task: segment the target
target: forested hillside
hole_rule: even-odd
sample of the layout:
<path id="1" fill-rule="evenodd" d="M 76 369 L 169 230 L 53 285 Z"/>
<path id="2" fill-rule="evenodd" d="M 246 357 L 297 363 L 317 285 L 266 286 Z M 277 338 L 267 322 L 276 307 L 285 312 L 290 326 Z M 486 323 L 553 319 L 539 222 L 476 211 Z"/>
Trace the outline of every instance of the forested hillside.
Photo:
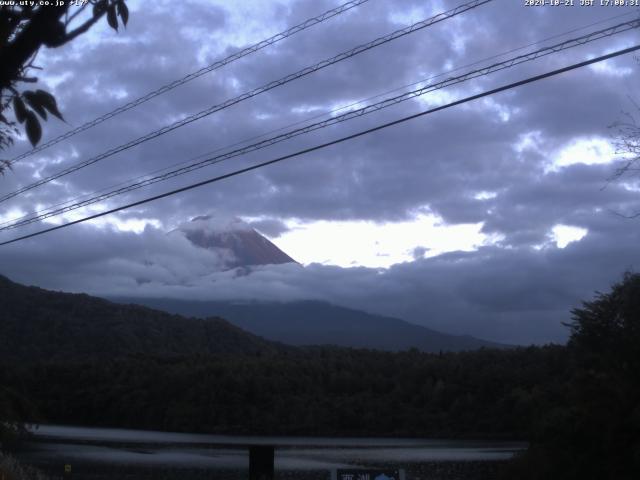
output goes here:
<path id="1" fill-rule="evenodd" d="M 218 318 L 200 319 L 186 318 L 134 305 L 121 305 L 86 295 L 72 294 L 48 291 L 35 287 L 25 287 L 0 276 L 0 307 L 2 311 L 0 322 L 0 361 L 52 361 L 56 360 L 105 359 L 135 354 L 143 354 L 163 356 L 222 353 L 237 353 L 274 352 L 277 347 Z"/>
<path id="2" fill-rule="evenodd" d="M 244 303 L 216 301 L 192 301 L 157 298 L 121 298 L 114 301 L 144 305 L 171 313 L 202 318 L 219 316 L 247 331 L 271 340 L 293 345 L 333 345 L 358 348 L 367 348 L 391 351 L 398 351 L 414 348 L 427 352 L 474 350 L 482 347 L 491 348 L 503 348 L 507 346 L 468 336 L 446 334 L 396 318 L 382 316 L 318 301 L 303 301 L 283 303 L 273 302 L 248 302 Z"/>

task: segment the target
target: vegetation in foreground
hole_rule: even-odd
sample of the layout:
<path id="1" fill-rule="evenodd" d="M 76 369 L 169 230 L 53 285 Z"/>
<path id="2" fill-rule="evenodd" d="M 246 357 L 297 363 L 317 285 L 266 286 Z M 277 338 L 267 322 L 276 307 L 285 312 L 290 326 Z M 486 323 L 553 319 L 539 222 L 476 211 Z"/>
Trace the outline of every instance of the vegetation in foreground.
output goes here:
<path id="1" fill-rule="evenodd" d="M 11 456 L 0 452 L 0 479 L 5 480 L 50 480 L 50 478 L 38 470 L 29 466 L 23 465 Z"/>
<path id="2" fill-rule="evenodd" d="M 569 325 L 571 335 L 567 350 L 570 376 L 564 390 L 564 400 L 548 405 L 539 421 L 532 424 L 531 447 L 515 464 L 510 478 L 531 479 L 630 480 L 640 478 L 640 274 L 627 274 L 622 282 L 613 286 L 611 292 L 598 294 L 594 300 L 573 311 L 573 320 Z"/>
<path id="3" fill-rule="evenodd" d="M 22 410 L 12 407 L 17 420 L 38 420 L 63 423 L 225 433 L 333 435 L 392 435 L 523 438 L 531 441 L 530 449 L 511 465 L 504 478 L 533 479 L 633 479 L 640 473 L 640 274 L 627 274 L 623 281 L 573 312 L 570 341 L 566 347 L 553 346 L 429 355 L 414 350 L 397 353 L 322 347 L 305 349 L 262 349 L 240 354 L 206 354 L 165 357 L 144 355 L 76 361 L 6 363 L 0 367 L 5 405 L 20 405 Z"/>

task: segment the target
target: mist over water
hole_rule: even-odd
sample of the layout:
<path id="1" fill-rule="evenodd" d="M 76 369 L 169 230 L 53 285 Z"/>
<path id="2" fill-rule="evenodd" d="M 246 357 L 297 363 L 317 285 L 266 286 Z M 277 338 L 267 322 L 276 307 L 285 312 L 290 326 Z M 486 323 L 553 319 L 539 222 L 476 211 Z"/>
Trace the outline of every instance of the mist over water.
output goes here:
<path id="1" fill-rule="evenodd" d="M 75 427 L 69 426 L 45 425 L 33 430 L 36 439 L 22 456 L 26 460 L 33 463 L 64 463 L 73 462 L 184 468 L 245 469 L 249 467 L 247 445 L 276 445 L 275 470 L 329 470 L 339 468 L 349 468 L 386 463 L 415 463 L 433 461 L 464 461 L 505 460 L 511 458 L 514 453 L 526 447 L 522 442 L 471 441 L 453 440 L 390 438 L 284 437 L 212 435 L 117 429 Z"/>

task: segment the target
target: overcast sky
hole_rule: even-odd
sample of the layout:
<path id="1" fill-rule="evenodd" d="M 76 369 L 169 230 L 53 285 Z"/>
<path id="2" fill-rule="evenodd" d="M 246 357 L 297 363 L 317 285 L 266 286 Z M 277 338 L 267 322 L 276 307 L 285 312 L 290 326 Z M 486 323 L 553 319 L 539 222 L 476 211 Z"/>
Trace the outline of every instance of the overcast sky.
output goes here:
<path id="1" fill-rule="evenodd" d="M 564 342 L 570 310 L 640 265 L 640 221 L 621 217 L 640 211 L 640 182 L 631 176 L 609 184 L 607 180 L 625 159 L 616 155 L 609 126 L 634 109 L 640 64 L 629 55 L 436 113 L 342 144 L 104 218 L 0 248 L 0 272 L 14 280 L 53 289 L 105 295 L 177 296 L 181 298 L 286 300 L 314 298 L 394 316 L 444 331 L 515 343 Z M 453 75 L 507 58 L 638 17 L 638 8 L 562 6 L 527 7 L 522 0 L 497 0 L 260 95 L 1 204 L 0 223 L 149 173 L 313 117 L 326 118 L 332 110 L 384 93 L 381 98 L 415 88 L 406 86 L 464 66 Z M 43 142 L 227 55 L 338 5 L 341 0 L 244 1 L 183 0 L 129 3 L 131 11 L 129 26 L 116 33 L 103 22 L 69 45 L 39 54 L 40 84 L 54 94 L 69 125 L 51 119 L 44 128 Z M 177 120 L 398 29 L 459 5 L 462 1 L 371 0 L 357 8 L 202 77 L 21 162 L 0 179 L 0 193 L 6 193 Z M 429 94 L 374 114 L 307 135 L 48 221 L 50 226 L 208 178 L 352 133 L 498 86 L 639 43 L 638 32 L 634 30 Z M 214 253 L 193 246 L 181 236 L 165 234 L 191 218 L 202 214 L 245 219 L 301 264 L 262 267 L 247 275 L 219 271 L 220 258 Z M 29 149 L 24 138 L 1 156 L 10 158 Z M 40 226 L 0 233 L 0 241 L 34 230 Z M 490 60 L 486 59 L 523 47 L 528 47 Z"/>

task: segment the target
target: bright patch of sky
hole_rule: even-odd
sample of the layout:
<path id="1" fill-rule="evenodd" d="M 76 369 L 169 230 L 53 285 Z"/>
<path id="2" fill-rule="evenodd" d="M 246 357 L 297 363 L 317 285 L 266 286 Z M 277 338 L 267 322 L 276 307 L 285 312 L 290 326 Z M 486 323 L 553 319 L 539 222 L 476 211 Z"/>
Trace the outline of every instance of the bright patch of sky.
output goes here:
<path id="1" fill-rule="evenodd" d="M 609 163 L 615 160 L 616 155 L 614 146 L 606 139 L 599 137 L 575 139 L 567 145 L 561 148 L 552 158 L 551 162 L 546 168 L 546 172 L 557 171 L 564 167 L 580 163 L 588 165 Z"/>
<path id="2" fill-rule="evenodd" d="M 628 67 L 617 67 L 613 61 L 609 60 L 593 64 L 589 67 L 595 72 L 612 76 L 621 77 L 629 75 L 633 73 L 632 69 Z"/>
<path id="3" fill-rule="evenodd" d="M 242 85 L 241 81 L 237 78 L 232 76 L 228 76 L 226 81 L 232 88 L 235 92 L 240 92 Z"/>
<path id="4" fill-rule="evenodd" d="M 417 101 L 425 106 L 430 108 L 450 103 L 458 99 L 460 95 L 457 95 L 457 92 L 452 89 L 446 90 L 436 90 L 425 94 L 418 97 L 416 97 Z"/>
<path id="5" fill-rule="evenodd" d="M 8 223 L 12 223 L 16 219 L 26 215 L 26 212 L 18 208 L 11 208 L 3 212 L 0 212 L 0 224 Z"/>
<path id="6" fill-rule="evenodd" d="M 520 135 L 517 142 L 513 146 L 514 150 L 518 153 L 522 153 L 528 150 L 535 151 L 540 151 L 540 145 L 542 142 L 542 135 L 540 131 L 532 131 Z"/>
<path id="7" fill-rule="evenodd" d="M 291 108 L 291 113 L 298 114 L 314 113 L 327 110 L 325 106 L 317 105 L 309 105 L 303 104 L 305 105 L 302 105 Z"/>
<path id="8" fill-rule="evenodd" d="M 518 109 L 513 110 L 506 105 L 499 103 L 495 100 L 489 97 L 482 100 L 482 105 L 496 114 L 498 119 L 503 122 L 507 122 L 510 120 L 513 113 L 517 113 Z"/>
<path id="9" fill-rule="evenodd" d="M 415 7 L 410 9 L 404 10 L 393 11 L 389 17 L 392 22 L 401 25 L 411 25 L 425 19 L 430 16 L 428 12 L 423 8 Z"/>
<path id="10" fill-rule="evenodd" d="M 460 55 L 464 55 L 466 49 L 467 39 L 460 30 L 456 31 L 452 30 L 454 32 L 451 37 L 452 45 L 455 51 Z M 460 22 L 460 20 L 454 18 L 453 21 L 454 24 Z"/>
<path id="11" fill-rule="evenodd" d="M 424 257 L 432 257 L 446 252 L 459 251 L 472 251 L 483 245 L 493 242 L 491 238 L 481 233 L 482 223 L 450 225 L 443 224 L 436 216 L 421 214 L 411 221 L 378 224 L 373 222 L 357 221 L 327 221 L 303 222 L 296 220 L 289 220 L 285 222 L 291 230 L 272 240 L 280 248 L 303 264 L 317 263 L 340 266 L 345 268 L 361 266 L 373 268 L 387 268 L 394 264 L 415 260 L 415 252 L 424 252 Z"/>
<path id="12" fill-rule="evenodd" d="M 480 191 L 474 195 L 474 199 L 482 201 L 492 199 L 497 197 L 497 192 L 484 191 Z"/>
<path id="13" fill-rule="evenodd" d="M 260 113 L 258 113 L 254 114 L 255 118 L 259 120 L 268 120 L 274 117 L 274 115 L 270 113 L 262 112 Z"/>
<path id="14" fill-rule="evenodd" d="M 133 232 L 138 234 L 143 232 L 148 225 L 157 228 L 162 228 L 161 222 L 156 219 L 140 218 L 132 218 L 122 219 L 115 217 L 110 217 L 102 217 L 90 222 L 97 227 L 103 228 L 112 226 L 123 232 Z"/>
<path id="15" fill-rule="evenodd" d="M 277 33 L 288 28 L 285 24 L 277 21 L 277 16 L 273 13 L 280 7 L 285 6 L 290 2 L 266 2 L 258 0 L 246 0 L 242 2 L 230 2 L 226 0 L 207 0 L 204 4 L 214 4 L 224 9 L 228 13 L 227 26 L 217 39 L 223 44 L 218 44 L 218 48 L 222 49 L 229 45 L 240 47 L 256 43 Z"/>
<path id="16" fill-rule="evenodd" d="M 327 113 L 331 115 L 332 117 L 336 116 L 341 115 L 350 111 L 354 111 L 364 107 L 365 106 L 371 104 L 376 103 L 381 100 L 390 96 L 385 94 L 379 94 L 374 97 L 371 97 L 369 100 L 365 99 L 349 101 L 349 100 L 343 102 L 330 105 L 325 109 Z"/>
<path id="17" fill-rule="evenodd" d="M 621 184 L 623 188 L 624 188 L 628 191 L 635 192 L 640 192 L 640 181 L 636 180 L 635 182 L 628 181 Z"/>
<path id="18" fill-rule="evenodd" d="M 588 230 L 583 228 L 568 225 L 558 224 L 553 227 L 551 231 L 551 237 L 556 244 L 558 248 L 565 248 L 569 243 L 579 241 L 587 235 Z"/>
<path id="19" fill-rule="evenodd" d="M 40 76 L 39 79 L 46 85 L 49 90 L 54 90 L 60 85 L 69 81 L 73 76 L 70 72 L 66 72 L 58 75 L 53 75 L 49 74 Z"/>
<path id="20" fill-rule="evenodd" d="M 627 67 L 621 67 L 616 65 L 617 60 L 614 59 L 602 61 L 591 65 L 588 68 L 597 73 L 604 75 L 615 77 L 622 77 L 630 75 L 635 71 L 631 68 Z M 618 45 L 612 48 L 606 50 L 601 54 L 607 54 L 626 48 L 632 47 L 635 43 L 626 42 L 626 43 Z M 594 58 L 598 55 L 591 55 L 587 58 Z"/>
<path id="21" fill-rule="evenodd" d="M 151 226 L 159 229 L 163 228 L 163 224 L 157 219 L 149 218 L 138 218 L 134 217 L 128 218 L 122 218 L 115 215 L 109 215 L 91 220 L 86 223 L 98 228 L 114 228 L 120 231 L 127 232 L 142 233 L 147 226 Z M 54 225 L 59 225 L 81 219 L 100 212 L 103 208 L 98 205 L 92 205 L 43 220 L 43 224 L 47 227 Z"/>
<path id="22" fill-rule="evenodd" d="M 125 88 L 113 88 L 115 89 L 110 89 L 105 92 L 109 97 L 115 100 L 122 100 L 128 97 L 129 94 Z"/>

